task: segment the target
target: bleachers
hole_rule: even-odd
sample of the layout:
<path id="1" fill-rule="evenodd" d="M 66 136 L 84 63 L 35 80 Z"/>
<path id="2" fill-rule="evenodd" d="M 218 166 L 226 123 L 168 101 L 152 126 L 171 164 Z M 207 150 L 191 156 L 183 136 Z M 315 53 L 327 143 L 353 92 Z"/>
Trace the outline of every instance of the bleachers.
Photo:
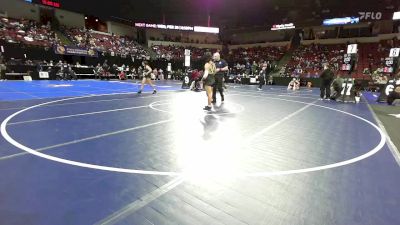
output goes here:
<path id="1" fill-rule="evenodd" d="M 285 46 L 277 47 L 271 46 L 267 46 L 269 47 L 263 47 L 243 48 L 239 48 L 231 50 L 228 57 L 229 60 L 236 63 L 238 62 L 242 63 L 245 61 L 251 61 L 249 62 L 257 61 L 257 62 L 266 60 L 269 61 L 278 61 L 282 58 L 286 51 L 287 50 Z"/>
<path id="2" fill-rule="evenodd" d="M 28 45 L 43 47 L 50 47 L 58 41 L 55 34 L 51 29 L 49 25 L 41 25 L 34 21 L 26 20 L 19 20 L 1 17 L 0 18 L 0 39 L 1 39 L 9 43 L 22 43 Z"/>
<path id="3" fill-rule="evenodd" d="M 321 73 L 324 68 L 324 65 L 328 63 L 333 66 L 334 70 L 339 70 L 342 63 L 343 63 L 343 59 L 346 49 L 346 44 L 328 45 L 318 45 L 312 44 L 310 45 L 304 45 L 295 50 L 293 54 L 292 58 L 289 62 L 286 67 L 286 72 L 290 74 L 296 73 L 296 75 L 305 76 L 314 76 Z"/>
<path id="4" fill-rule="evenodd" d="M 354 77 L 361 78 L 370 77 L 371 74 L 378 69 L 381 69 L 385 67 L 385 58 L 389 57 L 390 49 L 396 47 L 400 46 L 399 40 L 384 40 L 377 43 L 364 43 L 359 45 L 359 56 L 357 70 Z"/>
<path id="5" fill-rule="evenodd" d="M 142 58 L 146 58 L 149 54 L 143 47 L 136 43 L 130 38 L 116 35 L 98 33 L 83 29 L 71 28 L 73 29 L 64 29 L 64 32 L 69 39 L 79 47 L 86 47 L 94 49 L 101 52 L 105 52 L 113 55 L 117 55 L 121 56 L 126 55 L 134 55 L 138 56 Z"/>
<path id="6" fill-rule="evenodd" d="M 303 45 L 294 50 L 292 57 L 285 67 L 285 75 L 316 77 L 322 72 L 324 65 L 328 63 L 333 66 L 334 70 L 340 73 L 347 73 L 347 71 L 340 71 L 347 48 L 346 44 L 333 44 L 329 45 L 313 44 L 308 45 Z M 92 31 L 83 29 L 71 28 L 64 28 L 63 32 L 76 46 L 95 49 L 101 52 L 106 53 L 112 56 L 135 56 L 138 58 L 147 59 L 150 53 L 132 39 L 127 37 Z M 45 48 L 50 48 L 55 44 L 59 43 L 56 35 L 49 25 L 43 25 L 33 21 L 21 19 L 15 19 L 0 17 L 0 40 L 10 43 L 18 43 Z M 378 69 L 380 70 L 385 67 L 385 60 L 389 55 L 390 49 L 394 47 L 400 47 L 400 42 L 396 39 L 390 39 L 374 43 L 359 43 L 359 49 L 356 67 L 352 74 L 353 78 L 366 79 L 370 79 L 372 73 Z M 222 56 L 231 65 L 243 64 L 255 62 L 261 64 L 267 61 L 280 61 L 288 50 L 286 46 L 277 47 L 273 46 L 263 47 L 239 48 L 229 50 L 229 54 L 222 54 Z M 185 47 L 173 45 L 153 45 L 152 47 L 158 59 L 184 60 L 184 49 L 191 49 L 192 60 L 201 60 L 206 52 L 216 52 L 218 49 L 213 49 L 193 47 Z"/>
<path id="7" fill-rule="evenodd" d="M 213 53 L 217 51 L 217 49 L 198 48 L 194 47 L 170 46 L 172 45 L 167 46 L 159 45 L 154 45 L 152 46 L 152 50 L 156 52 L 159 59 L 164 59 L 183 60 L 184 58 L 184 53 L 185 49 L 187 49 L 191 50 L 191 56 L 192 60 L 199 60 L 203 57 L 206 52 L 211 52 Z"/>

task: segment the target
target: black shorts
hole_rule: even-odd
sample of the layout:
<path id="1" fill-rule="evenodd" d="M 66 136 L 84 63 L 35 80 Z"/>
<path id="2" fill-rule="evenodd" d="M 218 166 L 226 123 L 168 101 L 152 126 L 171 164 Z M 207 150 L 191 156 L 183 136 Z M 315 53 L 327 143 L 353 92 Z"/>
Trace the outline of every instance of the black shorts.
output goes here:
<path id="1" fill-rule="evenodd" d="M 204 85 L 207 86 L 213 86 L 215 84 L 215 80 L 214 76 L 210 76 L 210 74 L 204 81 Z"/>

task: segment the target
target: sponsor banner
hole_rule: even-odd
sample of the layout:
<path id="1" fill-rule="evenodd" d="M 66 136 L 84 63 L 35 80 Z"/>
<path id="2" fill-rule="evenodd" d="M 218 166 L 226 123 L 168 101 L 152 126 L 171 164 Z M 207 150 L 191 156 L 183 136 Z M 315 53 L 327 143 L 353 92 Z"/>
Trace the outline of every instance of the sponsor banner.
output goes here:
<path id="1" fill-rule="evenodd" d="M 360 19 L 356 17 L 345 17 L 343 18 L 339 18 L 327 19 L 323 20 L 323 25 L 329 26 L 332 25 L 342 25 L 351 24 L 355 24 L 360 22 Z"/>
<path id="2" fill-rule="evenodd" d="M 381 20 L 383 15 L 382 12 L 359 12 L 360 18 L 359 16 L 360 20 L 367 20 L 365 21 L 372 20 Z"/>
<path id="3" fill-rule="evenodd" d="M 98 57 L 98 52 L 95 50 L 90 49 L 82 48 L 71 46 L 66 46 L 58 45 L 54 47 L 54 50 L 56 54 L 64 55 L 68 55 L 85 56 L 94 57 Z"/>
<path id="4" fill-rule="evenodd" d="M 157 24 L 139 23 L 135 23 L 134 26 L 136 27 L 147 28 L 162 29 L 173 30 L 190 31 L 208 33 L 215 33 L 215 34 L 219 33 L 219 28 L 215 27 L 211 27 L 193 26 L 187 26 L 173 25 Z"/>
<path id="5" fill-rule="evenodd" d="M 198 26 L 194 26 L 194 32 L 212 33 L 217 34 L 219 33 L 219 28 L 215 27 L 206 27 Z"/>
<path id="6" fill-rule="evenodd" d="M 272 26 L 271 30 L 282 30 L 291 29 L 295 29 L 295 25 L 292 23 L 288 23 L 290 24 L 277 24 Z"/>

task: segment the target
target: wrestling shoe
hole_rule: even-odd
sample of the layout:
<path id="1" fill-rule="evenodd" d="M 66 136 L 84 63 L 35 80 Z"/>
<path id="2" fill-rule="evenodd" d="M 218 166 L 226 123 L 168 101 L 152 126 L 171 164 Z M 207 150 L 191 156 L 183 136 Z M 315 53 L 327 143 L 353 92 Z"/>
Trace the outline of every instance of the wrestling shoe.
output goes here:
<path id="1" fill-rule="evenodd" d="M 206 111 L 211 111 L 212 108 L 208 106 L 206 106 L 202 109 Z"/>

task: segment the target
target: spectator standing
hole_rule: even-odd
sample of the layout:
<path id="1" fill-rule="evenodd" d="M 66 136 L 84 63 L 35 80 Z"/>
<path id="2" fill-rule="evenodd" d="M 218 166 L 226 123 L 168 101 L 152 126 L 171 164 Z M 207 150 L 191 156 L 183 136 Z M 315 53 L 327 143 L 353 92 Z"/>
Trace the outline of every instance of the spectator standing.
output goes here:
<path id="1" fill-rule="evenodd" d="M 6 66 L 3 59 L 1 57 L 0 59 L 0 81 L 6 80 L 5 76 L 6 72 Z"/>
<path id="2" fill-rule="evenodd" d="M 330 100 L 331 91 L 330 88 L 332 82 L 334 77 L 334 74 L 330 67 L 330 65 L 326 65 L 325 69 L 320 76 L 321 82 L 321 87 L 320 89 L 321 91 L 320 96 L 322 101 L 325 97 L 326 100 Z"/>

